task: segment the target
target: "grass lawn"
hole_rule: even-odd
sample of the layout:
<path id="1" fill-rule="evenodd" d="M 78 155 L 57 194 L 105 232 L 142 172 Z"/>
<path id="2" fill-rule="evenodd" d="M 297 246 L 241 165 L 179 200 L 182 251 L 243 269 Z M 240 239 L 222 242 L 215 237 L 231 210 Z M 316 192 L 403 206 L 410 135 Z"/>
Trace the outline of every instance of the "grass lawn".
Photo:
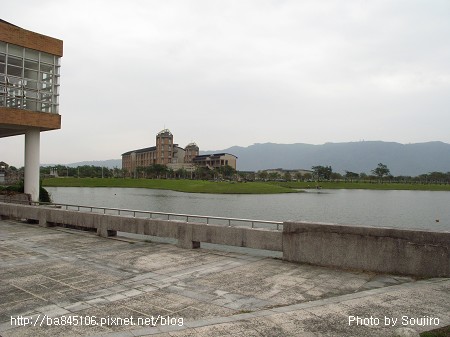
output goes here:
<path id="1" fill-rule="evenodd" d="M 140 188 L 158 189 L 171 190 L 183 192 L 198 193 L 233 194 L 265 194 L 286 193 L 299 192 L 287 187 L 261 182 L 249 182 L 245 183 L 231 182 L 216 182 L 199 180 L 153 179 L 123 179 L 119 178 L 115 179 L 111 178 L 51 178 L 43 180 L 43 186 L 48 187 L 117 187 Z"/>
<path id="2" fill-rule="evenodd" d="M 199 180 L 169 179 L 133 179 L 111 178 L 71 178 L 63 177 L 61 178 L 49 178 L 43 180 L 43 186 L 54 187 L 120 187 L 139 188 L 160 189 L 194 193 L 233 194 L 264 194 L 287 193 L 298 192 L 299 189 L 316 188 L 316 182 L 216 182 Z M 450 184 L 417 184 L 395 183 L 380 183 L 322 182 L 318 184 L 324 189 L 361 189 L 384 190 L 417 190 L 440 191 L 450 191 Z"/>

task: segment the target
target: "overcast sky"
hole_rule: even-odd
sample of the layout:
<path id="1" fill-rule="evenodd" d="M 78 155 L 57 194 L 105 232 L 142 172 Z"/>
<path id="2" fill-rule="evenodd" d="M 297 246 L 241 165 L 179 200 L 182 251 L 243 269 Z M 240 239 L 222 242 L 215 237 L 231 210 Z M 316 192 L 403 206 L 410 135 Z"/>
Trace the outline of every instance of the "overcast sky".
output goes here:
<path id="1" fill-rule="evenodd" d="M 156 132 L 168 127 L 174 135 L 174 141 L 183 147 L 194 140 L 202 150 L 221 150 L 235 145 L 246 146 L 256 143 L 315 143 L 378 140 L 408 143 L 435 141 L 450 142 L 450 1 L 343 0 L 272 0 L 207 0 L 99 1 L 24 0 L 2 2 L 1 18 L 23 28 L 64 40 L 64 55 L 62 59 L 60 110 L 62 117 L 62 130 L 41 133 L 41 163 L 62 163 L 119 158 L 126 151 L 154 145 Z M 23 165 L 24 136 L 0 139 L 1 160 L 16 166 Z"/>

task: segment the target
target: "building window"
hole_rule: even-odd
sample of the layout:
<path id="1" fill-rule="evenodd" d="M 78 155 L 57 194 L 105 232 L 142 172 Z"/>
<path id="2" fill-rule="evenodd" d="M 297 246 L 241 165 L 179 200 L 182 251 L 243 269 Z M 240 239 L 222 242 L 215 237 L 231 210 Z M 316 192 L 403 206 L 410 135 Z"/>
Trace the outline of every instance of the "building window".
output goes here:
<path id="1" fill-rule="evenodd" d="M 0 42 L 0 106 L 52 113 L 59 113 L 60 58 L 56 56 L 43 52 L 21 47 L 10 43 Z"/>

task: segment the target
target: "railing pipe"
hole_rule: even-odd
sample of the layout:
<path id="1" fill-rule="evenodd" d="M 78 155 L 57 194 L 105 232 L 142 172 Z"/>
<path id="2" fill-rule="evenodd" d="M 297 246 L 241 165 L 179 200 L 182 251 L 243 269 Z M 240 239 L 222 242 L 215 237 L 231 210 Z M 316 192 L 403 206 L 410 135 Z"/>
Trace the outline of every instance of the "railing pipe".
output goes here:
<path id="1" fill-rule="evenodd" d="M 153 218 L 153 215 L 167 216 L 168 221 L 172 217 L 185 217 L 187 222 L 193 219 L 206 219 L 206 224 L 210 224 L 210 220 L 215 220 L 224 221 L 228 222 L 228 226 L 232 228 L 232 222 L 246 223 L 250 223 L 251 228 L 257 228 L 256 224 L 276 225 L 276 230 L 280 230 L 280 226 L 283 222 L 275 221 L 262 220 L 239 218 L 234 218 L 199 215 L 178 213 L 174 213 L 151 211 L 146 211 L 127 209 L 102 207 L 55 203 L 37 202 L 32 202 L 31 205 L 40 206 L 55 206 L 65 208 L 67 211 L 70 208 L 74 208 L 79 211 L 83 208 L 91 212 L 94 212 L 94 210 L 98 210 L 103 211 L 103 214 L 106 214 L 106 211 L 113 211 L 120 215 L 125 212 L 133 214 L 133 217 L 136 217 L 136 213 L 144 214 L 148 214 L 149 218 Z"/>

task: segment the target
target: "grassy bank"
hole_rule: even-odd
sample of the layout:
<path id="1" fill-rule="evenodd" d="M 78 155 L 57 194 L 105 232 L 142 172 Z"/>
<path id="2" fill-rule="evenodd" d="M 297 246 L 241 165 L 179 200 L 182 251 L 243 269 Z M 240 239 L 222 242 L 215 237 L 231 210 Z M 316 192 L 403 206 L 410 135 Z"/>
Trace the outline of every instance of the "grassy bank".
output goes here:
<path id="1" fill-rule="evenodd" d="M 229 182 L 216 182 L 197 180 L 153 179 L 119 179 L 107 178 L 103 179 L 99 178 L 51 178 L 43 180 L 43 185 L 50 187 L 116 187 L 139 188 L 160 189 L 194 193 L 238 194 L 264 194 L 287 193 L 298 192 L 290 188 L 262 182 L 249 182 L 245 183 Z"/>
<path id="2" fill-rule="evenodd" d="M 297 192 L 298 189 L 306 189 L 310 188 L 314 189 L 316 186 L 316 182 L 248 182 L 244 183 L 238 182 L 217 182 L 198 180 L 153 179 L 119 179 L 107 178 L 103 179 L 99 178 L 51 178 L 43 180 L 43 186 L 56 187 L 117 187 L 140 188 L 160 189 L 194 193 L 238 194 L 264 194 L 287 193 Z M 450 185 L 428 184 L 384 183 L 348 182 L 320 182 L 319 185 L 324 189 L 360 189 L 383 190 L 417 190 L 440 191 L 450 191 Z"/>
<path id="3" fill-rule="evenodd" d="M 413 184 L 407 183 L 399 183 L 359 182 L 319 182 L 318 184 L 321 188 L 326 189 L 359 189 L 382 190 L 413 190 L 436 191 L 450 191 L 450 184 L 423 184 L 417 183 Z M 315 188 L 317 184 L 314 182 L 273 182 L 273 184 L 287 188 L 302 189 Z"/>

